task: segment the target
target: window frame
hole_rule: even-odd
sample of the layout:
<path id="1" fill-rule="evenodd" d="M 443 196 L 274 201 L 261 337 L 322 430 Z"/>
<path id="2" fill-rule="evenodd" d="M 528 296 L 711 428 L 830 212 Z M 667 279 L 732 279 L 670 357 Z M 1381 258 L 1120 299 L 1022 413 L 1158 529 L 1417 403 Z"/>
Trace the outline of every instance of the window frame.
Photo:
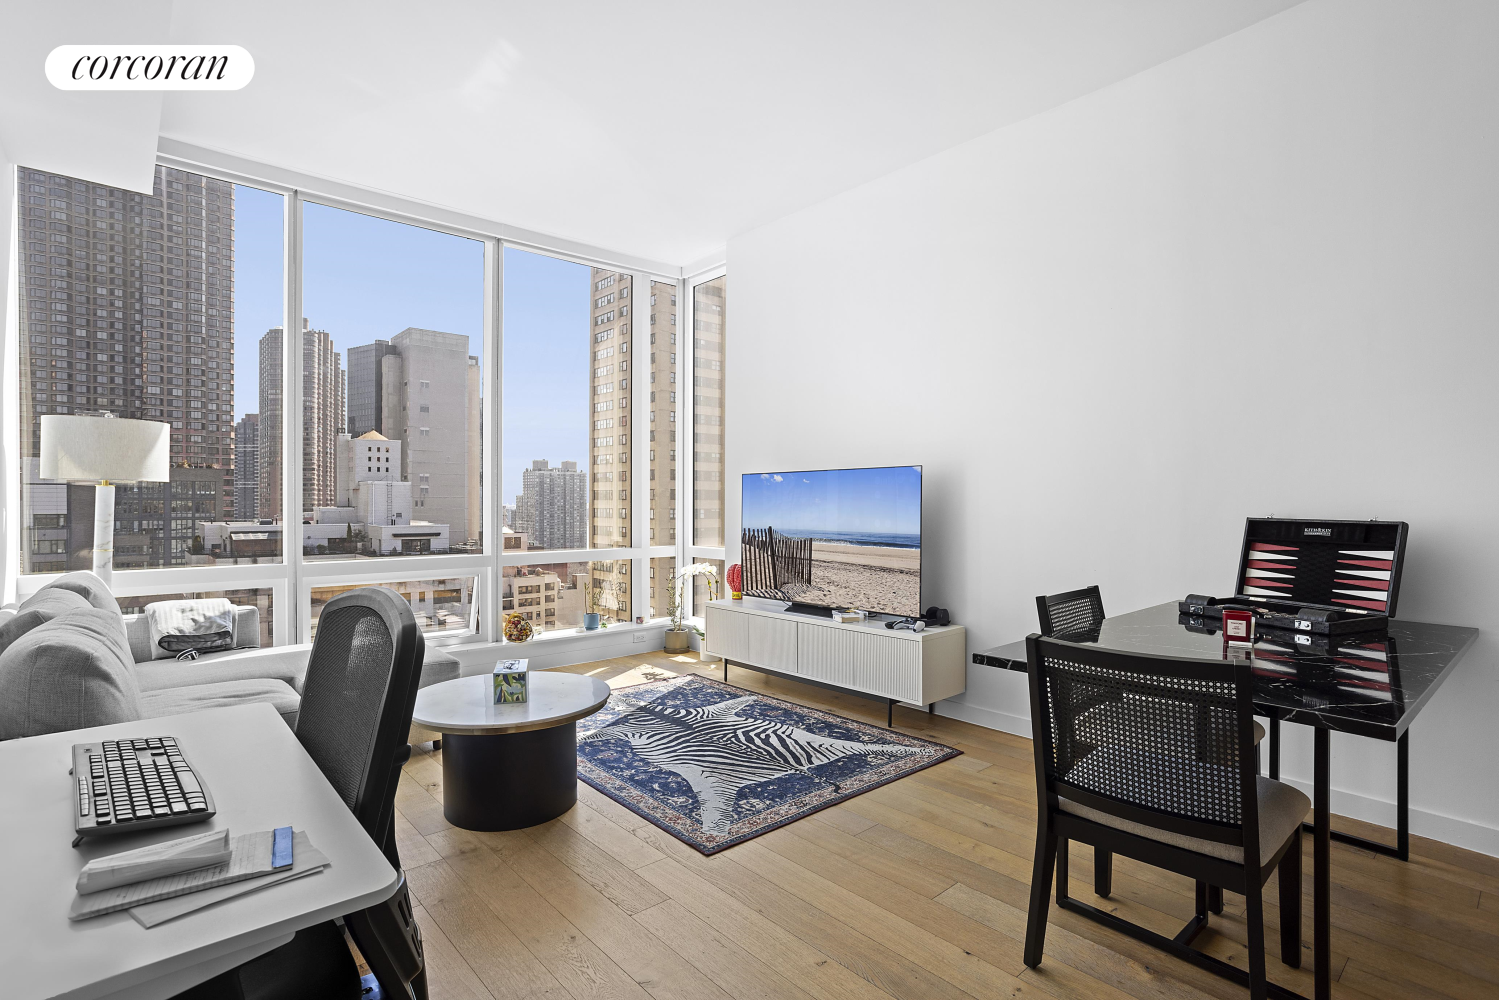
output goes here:
<path id="1" fill-rule="evenodd" d="M 630 275 L 632 288 L 653 281 L 674 286 L 688 317 L 676 330 L 691 329 L 691 284 L 715 278 L 727 270 L 722 263 L 692 272 L 660 261 L 609 252 L 434 205 L 313 176 L 162 137 L 155 164 L 284 196 L 282 330 L 299 329 L 303 306 L 303 207 L 308 202 L 482 242 L 484 249 L 482 460 L 483 552 L 446 555 L 304 560 L 300 517 L 284 518 L 281 562 L 255 565 L 166 567 L 115 572 L 114 588 L 122 597 L 159 592 L 256 588 L 272 589 L 274 635 L 281 644 L 310 642 L 312 588 L 331 581 L 377 584 L 387 580 L 474 576 L 477 631 L 428 637 L 429 644 L 447 646 L 499 643 L 503 567 L 545 561 L 631 560 L 632 611 L 639 617 L 649 605 L 651 559 L 674 556 L 680 568 L 696 557 L 723 559 L 723 547 L 699 547 L 690 543 L 691 476 L 685 427 L 690 393 L 679 390 L 676 408 L 678 538 L 673 544 L 651 545 L 649 533 L 649 434 L 632 433 L 631 536 L 627 546 L 535 552 L 504 551 L 500 542 L 503 454 L 503 254 L 508 247 Z M 20 461 L 7 458 L 0 469 L 5 505 L 4 599 L 24 599 L 62 574 L 20 574 Z M 14 285 L 6 310 L 0 426 L 18 428 L 20 409 L 20 322 Z M 302 455 L 302 422 L 283 420 L 282 511 L 301 511 L 302 467 L 285 457 Z M 288 413 L 301 412 L 302 354 L 298 338 L 283 337 L 283 408 Z M 649 379 L 635 378 L 628 387 L 636 413 L 648 410 Z M 631 323 L 632 352 L 649 351 L 649 324 Z M 19 219 L 18 164 L 7 172 L 14 219 Z M 691 386 L 691 352 L 685 353 L 681 384 Z M 13 254 L 18 236 L 14 223 L 7 235 Z M 0 455 L 15 456 L 7 441 Z M 664 620 L 664 603 L 653 623 Z"/>
<path id="2" fill-rule="evenodd" d="M 721 561 L 726 569 L 730 564 L 726 554 L 729 549 L 728 485 L 728 464 L 725 458 L 722 488 L 723 532 L 721 545 L 699 545 L 695 536 L 696 521 L 693 511 L 695 457 L 690 461 L 679 463 L 677 517 L 680 523 L 685 517 L 686 528 L 679 527 L 679 535 L 687 539 L 682 558 L 689 560 L 684 565 L 700 561 Z M 681 377 L 678 394 L 678 455 L 682 456 L 693 449 L 689 418 L 693 413 L 691 398 L 696 387 L 696 351 L 694 342 L 684 344 L 679 341 L 678 348 Z M 727 268 L 724 262 L 685 275 L 679 284 L 677 309 L 680 320 L 675 329 L 689 338 L 695 338 L 695 287 L 726 276 Z M 725 333 L 722 369 L 719 374 L 724 383 L 724 422 L 720 429 L 723 436 L 723 454 L 727 456 L 727 378 L 729 343 L 727 332 L 727 291 L 725 287 Z M 701 625 L 702 609 L 694 606 L 694 587 L 688 586 L 684 595 L 688 616 Z M 720 595 L 727 596 L 727 584 L 720 580 Z"/>

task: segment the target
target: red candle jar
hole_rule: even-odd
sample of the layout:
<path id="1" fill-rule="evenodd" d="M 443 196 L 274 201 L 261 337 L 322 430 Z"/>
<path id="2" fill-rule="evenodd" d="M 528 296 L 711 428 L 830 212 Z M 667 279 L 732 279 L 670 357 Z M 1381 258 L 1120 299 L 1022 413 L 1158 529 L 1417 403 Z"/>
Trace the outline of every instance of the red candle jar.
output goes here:
<path id="1" fill-rule="evenodd" d="M 1252 612 L 1243 610 L 1225 609 L 1222 613 L 1222 624 L 1225 643 L 1234 644 L 1252 645 L 1254 636 L 1254 616 Z"/>

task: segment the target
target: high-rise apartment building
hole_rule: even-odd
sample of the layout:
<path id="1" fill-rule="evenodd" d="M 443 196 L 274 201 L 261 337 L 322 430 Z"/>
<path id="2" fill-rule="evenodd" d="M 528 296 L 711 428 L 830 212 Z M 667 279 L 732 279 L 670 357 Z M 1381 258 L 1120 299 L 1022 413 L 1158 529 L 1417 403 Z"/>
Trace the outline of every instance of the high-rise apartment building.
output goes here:
<path id="1" fill-rule="evenodd" d="M 725 302 L 726 278 L 722 276 L 694 287 L 693 331 L 694 373 L 691 441 L 683 444 L 692 448 L 692 487 L 693 545 L 724 545 L 724 388 L 723 365 L 725 345 Z"/>
<path id="2" fill-rule="evenodd" d="M 643 487 L 649 490 L 648 525 L 635 525 L 635 531 L 647 530 L 649 544 L 662 545 L 676 543 L 677 383 L 678 361 L 676 284 L 650 280 L 644 303 L 633 291 L 632 276 L 595 267 L 591 273 L 590 378 L 590 470 L 592 474 L 590 520 L 593 547 L 630 546 L 631 433 L 648 435 L 646 482 Z M 603 602 L 628 617 L 633 606 L 627 563 L 595 562 L 592 570 L 593 584 Z M 632 309 L 635 323 L 645 322 L 649 330 L 649 355 L 634 358 L 634 376 L 648 378 L 648 407 L 632 427 L 630 415 L 631 341 Z M 667 606 L 666 591 L 676 567 L 672 557 L 651 560 L 649 607 L 636 607 L 635 614 L 664 615 Z"/>
<path id="3" fill-rule="evenodd" d="M 259 413 L 249 413 L 235 424 L 235 488 L 234 517 L 239 520 L 258 520 L 259 515 Z"/>
<path id="4" fill-rule="evenodd" d="M 543 549 L 575 549 L 587 547 L 588 473 L 578 469 L 576 461 L 565 461 L 553 468 L 546 459 L 538 459 L 522 472 L 522 492 L 517 498 L 515 510 L 516 531 L 529 537 L 529 547 Z"/>
<path id="5" fill-rule="evenodd" d="M 372 344 L 350 347 L 347 353 L 348 403 L 347 433 L 354 439 L 371 431 L 383 433 L 383 383 L 381 375 L 382 358 L 396 352 L 388 340 L 377 340 Z"/>
<path id="6" fill-rule="evenodd" d="M 589 519 L 593 547 L 620 547 L 630 545 L 630 382 L 631 276 L 595 267 L 591 272 L 589 387 L 590 425 L 589 471 L 591 480 Z M 611 617 L 628 619 L 630 604 L 629 561 L 598 561 L 591 564 L 591 584 L 599 600 L 600 610 Z"/>
<path id="7" fill-rule="evenodd" d="M 449 525 L 454 546 L 479 542 L 482 524 L 481 393 L 478 358 L 468 355 L 468 336 L 409 327 L 391 338 L 388 351 L 380 357 L 381 389 L 381 434 L 401 442 L 402 478 L 413 485 L 413 518 Z"/>
<path id="8" fill-rule="evenodd" d="M 18 168 L 21 370 L 22 459 L 39 457 L 39 415 L 50 413 L 90 413 L 169 422 L 173 483 L 185 476 L 178 469 L 216 470 L 218 475 L 193 473 L 192 491 L 212 482 L 216 507 L 228 509 L 234 502 L 233 390 L 234 186 L 229 183 L 158 165 L 150 196 L 27 168 Z M 140 567 L 184 562 L 183 545 L 164 543 L 168 527 L 156 503 L 135 504 L 130 488 L 117 493 L 116 537 L 141 551 Z M 70 506 L 68 512 L 44 516 L 69 522 L 69 532 L 92 530 Z M 30 546 L 22 546 L 22 571 L 33 571 Z"/>
<path id="9" fill-rule="evenodd" d="M 649 284 L 648 319 L 650 375 L 648 425 L 648 515 L 650 544 L 676 544 L 677 524 L 678 392 L 682 390 L 678 383 L 678 289 L 675 283 L 651 280 Z M 674 586 L 675 559 L 666 557 L 652 559 L 650 570 L 650 617 L 665 615 L 668 607 L 668 588 Z"/>
<path id="10" fill-rule="evenodd" d="M 293 513 L 298 517 L 319 507 L 334 506 L 337 492 L 337 440 L 344 431 L 346 385 L 339 354 L 328 331 L 311 329 L 309 321 L 304 318 L 302 336 L 302 511 Z M 284 519 L 281 507 L 281 453 L 284 415 L 280 388 L 282 380 L 282 328 L 270 329 L 260 340 L 260 504 L 263 518 Z"/>

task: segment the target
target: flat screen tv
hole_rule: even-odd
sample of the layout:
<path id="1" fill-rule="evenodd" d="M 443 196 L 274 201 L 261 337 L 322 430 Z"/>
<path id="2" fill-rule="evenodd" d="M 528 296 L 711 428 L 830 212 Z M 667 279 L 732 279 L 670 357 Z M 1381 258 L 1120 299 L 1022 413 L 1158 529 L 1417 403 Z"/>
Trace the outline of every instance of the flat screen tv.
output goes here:
<path id="1" fill-rule="evenodd" d="M 902 616 L 921 615 L 921 466 L 892 467 L 746 474 L 742 478 L 741 555 L 744 594 L 790 602 L 796 609 L 853 609 Z"/>

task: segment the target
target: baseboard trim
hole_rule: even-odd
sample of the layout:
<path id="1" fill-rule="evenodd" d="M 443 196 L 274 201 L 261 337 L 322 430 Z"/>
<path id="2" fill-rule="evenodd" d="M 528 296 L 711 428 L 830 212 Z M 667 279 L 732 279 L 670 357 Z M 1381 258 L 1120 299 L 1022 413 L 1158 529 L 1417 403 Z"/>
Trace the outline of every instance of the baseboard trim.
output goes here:
<path id="1" fill-rule="evenodd" d="M 1031 724 L 1028 718 L 949 699 L 936 704 L 935 714 L 983 727 L 1000 731 L 1028 739 L 1032 738 Z"/>
<path id="2" fill-rule="evenodd" d="M 1411 834 L 1499 858 L 1499 831 L 1481 824 L 1410 806 L 1409 817 Z M 1393 801 L 1341 790 L 1333 787 L 1330 794 L 1331 813 L 1384 827 L 1390 830 L 1389 842 L 1393 847 L 1396 807 Z M 1310 798 L 1314 792 L 1310 782 L 1283 775 L 1281 779 L 1301 790 Z"/>

